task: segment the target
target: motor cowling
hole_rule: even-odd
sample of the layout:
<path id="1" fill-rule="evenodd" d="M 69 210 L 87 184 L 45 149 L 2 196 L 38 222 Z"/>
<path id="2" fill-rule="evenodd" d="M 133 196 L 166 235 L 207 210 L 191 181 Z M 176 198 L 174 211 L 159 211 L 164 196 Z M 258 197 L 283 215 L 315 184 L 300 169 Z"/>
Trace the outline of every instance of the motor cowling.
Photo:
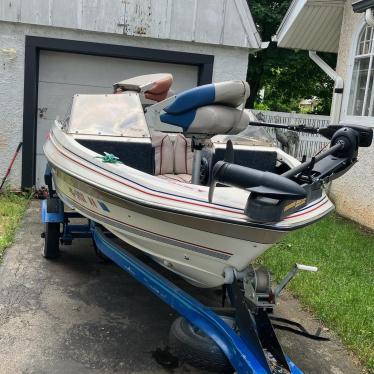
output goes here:
<path id="1" fill-rule="evenodd" d="M 239 188 L 244 189 L 250 192 L 244 212 L 251 220 L 266 223 L 279 221 L 286 215 L 292 213 L 295 209 L 299 209 L 307 203 L 307 192 L 304 188 L 294 181 L 277 174 L 258 170 L 237 165 L 222 161 L 218 161 L 215 165 L 213 169 L 209 194 L 209 201 L 212 202 L 214 190 L 217 183 Z"/>
<path id="2" fill-rule="evenodd" d="M 356 130 L 349 127 L 343 127 L 335 132 L 331 139 L 331 147 L 339 143 L 343 146 L 333 154 L 333 156 L 341 158 L 353 159 L 357 158 L 359 144 L 360 138 L 359 134 Z"/>

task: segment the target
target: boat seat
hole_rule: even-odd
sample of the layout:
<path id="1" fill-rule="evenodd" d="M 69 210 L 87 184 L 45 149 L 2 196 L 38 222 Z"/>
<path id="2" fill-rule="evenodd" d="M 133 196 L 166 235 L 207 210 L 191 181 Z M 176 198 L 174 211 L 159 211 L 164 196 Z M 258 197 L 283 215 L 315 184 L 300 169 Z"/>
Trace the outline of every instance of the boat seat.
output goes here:
<path id="1" fill-rule="evenodd" d="M 154 175 L 173 174 L 174 172 L 174 148 L 173 144 L 169 135 L 161 132 L 154 131 L 151 135 L 152 139 L 152 146 L 154 149 Z"/>
<path id="2" fill-rule="evenodd" d="M 145 91 L 144 95 L 146 99 L 152 100 L 158 102 L 160 102 L 166 99 L 172 92 L 170 89 L 173 82 L 173 78 L 172 76 L 168 74 L 157 80 L 154 84 L 151 89 Z"/>
<path id="3" fill-rule="evenodd" d="M 185 175 L 190 175 L 191 177 L 192 172 L 193 158 L 193 154 L 191 144 L 191 138 L 186 138 L 183 134 L 179 134 L 175 136 L 174 145 L 174 174 L 182 175 L 182 178 L 186 179 Z"/>
<path id="4" fill-rule="evenodd" d="M 197 109 L 193 109 L 183 113 L 177 114 L 173 114 L 165 113 L 160 116 L 161 121 L 165 123 L 181 127 L 186 135 L 191 134 L 202 134 L 206 135 L 227 134 L 237 134 L 246 129 L 246 128 L 250 122 L 250 117 L 249 112 L 226 106 L 218 105 L 209 105 Z"/>
<path id="5" fill-rule="evenodd" d="M 190 184 L 191 180 L 193 155 L 191 147 L 191 139 L 186 139 L 182 134 L 178 134 L 174 137 L 164 133 L 154 131 L 156 132 L 152 132 L 152 145 L 154 149 L 154 174 L 161 178 Z"/>
<path id="6" fill-rule="evenodd" d="M 216 104 L 236 108 L 244 102 L 249 97 L 249 86 L 247 82 L 239 80 L 230 81 L 210 84 L 200 86 L 184 91 L 176 96 L 176 99 L 171 104 L 164 108 L 164 111 L 169 114 L 176 115 L 209 105 Z"/>
<path id="7" fill-rule="evenodd" d="M 192 176 L 191 174 L 165 174 L 163 175 L 159 175 L 159 178 L 171 181 L 175 181 L 189 184 L 190 182 L 191 184 Z"/>
<path id="8" fill-rule="evenodd" d="M 237 80 L 205 85 L 190 89 L 177 95 L 174 101 L 163 109 L 165 113 L 160 116 L 161 121 L 165 123 L 181 127 L 186 134 L 203 134 L 207 135 L 222 134 L 236 134 L 245 129 L 248 124 L 250 119 L 248 114 L 236 108 L 245 102 L 249 94 L 249 86 L 247 82 Z"/>
<path id="9" fill-rule="evenodd" d="M 173 82 L 173 76 L 170 74 L 161 73 L 157 74 L 153 74 L 143 75 L 131 78 L 114 84 L 114 92 L 119 93 L 125 91 L 134 91 L 140 93 L 144 93 L 145 98 L 151 100 L 158 102 L 165 100 L 168 96 L 171 86 Z"/>

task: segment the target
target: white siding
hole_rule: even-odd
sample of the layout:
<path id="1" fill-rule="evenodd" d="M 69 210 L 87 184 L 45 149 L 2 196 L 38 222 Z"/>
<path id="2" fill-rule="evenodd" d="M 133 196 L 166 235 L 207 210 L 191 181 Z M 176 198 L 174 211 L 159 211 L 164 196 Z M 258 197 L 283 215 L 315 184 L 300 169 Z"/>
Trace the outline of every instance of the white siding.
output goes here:
<path id="1" fill-rule="evenodd" d="M 195 16 L 195 12 L 196 0 L 173 0 L 174 6 L 171 7 L 171 18 L 174 21 L 170 23 L 170 39 L 177 39 L 185 41 L 194 41 Z M 187 8 L 190 11 L 186 11 Z"/>
<path id="2" fill-rule="evenodd" d="M 0 2 L 0 21 L 6 21 L 83 30 L 121 34 L 131 36 L 186 41 L 194 41 L 202 43 L 233 46 L 252 49 L 261 49 L 261 40 L 257 32 L 249 9 L 246 0 L 8 0 Z"/>
<path id="3" fill-rule="evenodd" d="M 200 1 L 197 2 L 196 17 L 195 41 L 205 43 L 209 40 L 215 44 L 220 44 L 221 34 L 223 30 L 224 21 L 225 0 L 205 0 L 204 2 Z"/>
<path id="4" fill-rule="evenodd" d="M 331 193 L 336 205 L 337 210 L 340 214 L 356 221 L 374 230 L 374 169 L 373 165 L 374 161 L 374 143 L 368 148 L 360 148 L 359 153 L 359 162 L 346 174 L 332 183 Z M 345 99 L 343 102 L 343 111 L 342 118 L 344 122 L 352 122 L 345 115 L 347 108 L 348 98 L 350 90 L 351 72 L 356 46 L 356 39 L 364 24 L 364 14 L 355 14 L 352 10 L 351 2 L 347 1 L 345 8 L 339 48 L 337 71 L 340 76 L 342 76 L 345 82 Z M 369 124 L 364 118 L 360 124 L 373 126 L 373 122 Z"/>

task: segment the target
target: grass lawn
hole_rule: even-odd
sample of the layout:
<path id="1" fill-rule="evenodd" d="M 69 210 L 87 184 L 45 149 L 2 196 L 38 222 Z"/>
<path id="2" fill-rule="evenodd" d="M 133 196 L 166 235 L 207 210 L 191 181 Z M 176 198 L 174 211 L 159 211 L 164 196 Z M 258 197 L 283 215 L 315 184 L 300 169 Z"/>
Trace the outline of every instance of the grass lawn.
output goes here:
<path id="1" fill-rule="evenodd" d="M 261 259 L 262 263 L 272 271 L 275 279 L 279 281 L 288 271 L 295 262 L 315 266 L 320 270 L 316 273 L 300 272 L 288 286 L 294 295 L 330 328 L 340 336 L 348 348 L 352 350 L 370 370 L 374 372 L 374 234 L 361 230 L 359 226 L 334 214 L 316 224 L 292 233 L 288 237 L 265 253 Z"/>
<path id="2" fill-rule="evenodd" d="M 1 259 L 4 249 L 10 245 L 14 239 L 15 231 L 27 207 L 29 199 L 25 197 L 20 195 L 8 193 L 0 194 L 0 259 Z"/>

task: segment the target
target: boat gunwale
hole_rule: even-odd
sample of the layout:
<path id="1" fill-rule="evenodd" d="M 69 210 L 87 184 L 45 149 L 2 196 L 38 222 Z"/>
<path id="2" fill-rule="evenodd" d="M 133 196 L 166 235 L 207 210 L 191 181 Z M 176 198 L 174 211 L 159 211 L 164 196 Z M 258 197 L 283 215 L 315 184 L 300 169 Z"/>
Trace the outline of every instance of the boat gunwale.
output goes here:
<path id="1" fill-rule="evenodd" d="M 57 168 L 74 178 L 78 179 L 82 182 L 104 191 L 119 198 L 144 207 L 150 209 L 165 211 L 176 214 L 188 216 L 201 219 L 223 222 L 235 225 L 246 226 L 263 230 L 287 232 L 292 231 L 307 226 L 313 222 L 322 218 L 331 212 L 334 208 L 331 202 L 325 194 L 317 201 L 313 201 L 312 204 L 294 213 L 299 214 L 301 212 L 311 209 L 311 211 L 315 210 L 314 206 L 325 200 L 325 203 L 330 202 L 330 207 L 316 216 L 311 217 L 300 224 L 296 223 L 288 225 L 277 226 L 281 221 L 274 224 L 258 223 L 244 218 L 222 217 L 216 215 L 204 213 L 197 213 L 185 210 L 178 207 L 173 208 L 152 203 L 129 197 L 111 190 L 110 191 L 104 186 L 91 181 L 84 180 L 83 178 L 60 166 L 54 165 Z M 89 163 L 95 167 L 101 169 L 107 173 L 113 174 L 117 177 L 125 179 L 125 178 L 82 157 L 76 154 L 62 144 L 61 145 L 63 148 L 74 156 L 84 161 Z M 56 140 L 51 137 L 49 139 L 53 144 L 56 150 L 58 150 L 63 156 L 67 157 L 58 149 L 58 145 L 54 144 Z M 203 207 L 226 211 L 218 207 L 210 207 L 203 204 Z M 199 205 L 194 203 L 181 201 L 181 203 L 192 204 Z M 243 213 L 235 212 L 229 212 L 236 214 L 244 215 Z M 194 201 L 188 197 L 181 197 L 181 198 Z M 287 219 L 292 218 L 292 215 L 284 218 Z M 86 166 L 80 163 L 81 167 L 86 168 Z M 100 173 L 106 177 L 111 178 L 110 176 Z M 72 162 L 78 162 L 69 157 Z M 239 208 L 230 207 L 230 208 L 239 210 Z M 72 139 L 78 146 L 79 143 Z M 126 186 L 129 188 L 135 188 L 131 186 Z M 307 211 L 302 214 L 310 213 Z M 114 180 L 119 183 L 123 183 L 116 180 Z M 138 183 L 128 180 L 132 183 Z M 168 192 L 159 192 L 166 194 Z M 53 164 L 49 159 L 47 160 Z M 147 193 L 142 191 L 142 193 Z"/>

